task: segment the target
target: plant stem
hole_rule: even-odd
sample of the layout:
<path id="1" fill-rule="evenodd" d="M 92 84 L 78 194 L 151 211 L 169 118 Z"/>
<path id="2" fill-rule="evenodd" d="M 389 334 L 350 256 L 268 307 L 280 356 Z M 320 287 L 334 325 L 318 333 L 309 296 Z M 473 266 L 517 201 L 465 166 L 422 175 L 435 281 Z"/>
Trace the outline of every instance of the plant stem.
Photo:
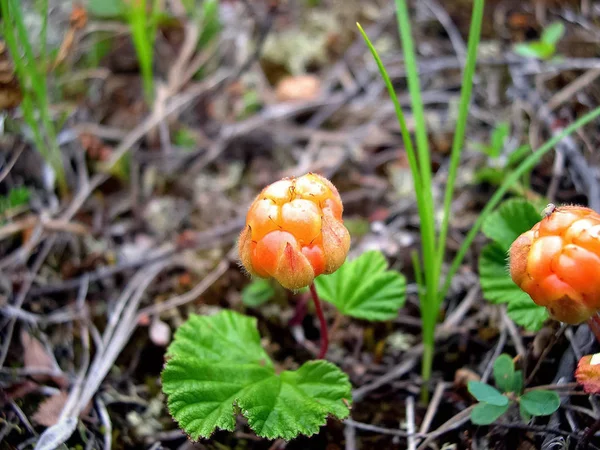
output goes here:
<path id="1" fill-rule="evenodd" d="M 433 363 L 434 349 L 434 343 L 430 343 L 424 341 L 422 366 L 422 373 L 423 383 L 421 389 L 421 402 L 425 405 L 429 399 L 429 395 L 428 382 L 431 377 L 432 367 Z"/>
<path id="2" fill-rule="evenodd" d="M 600 344 L 600 317 L 597 313 L 588 320 L 588 325 L 591 330 L 596 338 L 597 342 L 599 342 Z"/>
<path id="3" fill-rule="evenodd" d="M 313 282 L 310 286 L 310 290 L 320 324 L 321 344 L 318 359 L 324 359 L 328 349 L 328 334 L 327 325 L 322 309 L 320 300 L 314 284 Z"/>

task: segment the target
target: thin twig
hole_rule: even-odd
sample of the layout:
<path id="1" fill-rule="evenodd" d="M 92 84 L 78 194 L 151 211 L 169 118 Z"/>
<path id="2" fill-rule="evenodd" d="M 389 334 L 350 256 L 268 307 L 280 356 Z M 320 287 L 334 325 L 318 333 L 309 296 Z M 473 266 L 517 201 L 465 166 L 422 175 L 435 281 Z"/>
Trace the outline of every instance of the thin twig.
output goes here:
<path id="1" fill-rule="evenodd" d="M 12 168 L 15 164 L 25 149 L 25 145 L 23 142 L 17 149 L 13 154 L 10 159 L 0 173 L 0 182 L 2 182 L 10 172 Z"/>
<path id="2" fill-rule="evenodd" d="M 558 340 L 566 330 L 566 326 L 562 325 L 558 332 L 553 334 L 549 343 L 545 347 L 537 361 L 536 364 L 527 378 L 524 385 L 527 386 L 530 384 L 537 372 L 540 368 L 546 357 Z"/>
<path id="3" fill-rule="evenodd" d="M 408 450 L 416 450 L 415 429 L 416 431 L 415 418 L 415 408 L 414 397 L 410 396 L 406 398 L 406 420 L 408 436 Z"/>
<path id="4" fill-rule="evenodd" d="M 439 382 L 436 386 L 434 393 L 425 415 L 421 424 L 420 430 L 420 434 L 425 434 L 428 432 L 432 422 L 438 410 L 443 394 L 449 384 L 445 382 Z"/>

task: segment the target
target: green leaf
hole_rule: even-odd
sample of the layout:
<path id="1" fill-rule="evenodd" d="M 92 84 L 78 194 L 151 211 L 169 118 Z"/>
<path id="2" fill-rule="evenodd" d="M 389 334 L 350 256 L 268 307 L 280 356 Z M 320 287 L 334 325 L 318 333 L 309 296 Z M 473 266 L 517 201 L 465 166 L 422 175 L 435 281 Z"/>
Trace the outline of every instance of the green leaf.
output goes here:
<path id="1" fill-rule="evenodd" d="M 553 391 L 543 390 L 532 390 L 520 397 L 520 405 L 525 411 L 533 416 L 543 416 L 552 414 L 560 407 L 560 399 L 557 393 Z"/>
<path id="2" fill-rule="evenodd" d="M 387 261 L 380 251 L 368 251 L 352 261 L 348 261 L 337 271 L 330 275 L 322 275 L 315 280 L 316 286 L 320 296 L 325 300 L 335 305 L 342 314 L 357 318 L 375 321 L 383 321 L 395 318 L 405 301 L 405 291 L 406 285 L 405 278 L 398 272 L 391 270 L 387 270 Z"/>
<path id="3" fill-rule="evenodd" d="M 511 391 L 518 395 L 522 392 L 523 386 L 523 374 L 521 370 L 519 370 L 514 373 L 512 382 Z"/>
<path id="4" fill-rule="evenodd" d="M 494 158 L 499 156 L 504 146 L 505 140 L 509 136 L 510 132 L 510 124 L 507 122 L 502 122 L 496 126 L 491 135 L 490 144 L 489 148 L 488 155 Z"/>
<path id="5" fill-rule="evenodd" d="M 539 331 L 548 318 L 548 311 L 543 307 L 536 305 L 527 294 L 523 296 L 516 297 L 508 303 L 507 312 L 508 316 L 517 324 L 530 331 Z"/>
<path id="6" fill-rule="evenodd" d="M 555 46 L 558 42 L 563 36 L 565 32 L 565 25 L 561 22 L 554 22 L 545 28 L 542 33 L 540 40 L 544 43 Z"/>
<path id="7" fill-rule="evenodd" d="M 529 422 L 530 421 L 532 417 L 524 408 L 521 402 L 519 405 L 519 412 L 521 417 L 525 422 Z"/>
<path id="8" fill-rule="evenodd" d="M 88 11 L 90 15 L 100 18 L 116 18 L 122 16 L 127 12 L 127 8 L 123 0 L 90 0 L 88 4 Z"/>
<path id="9" fill-rule="evenodd" d="M 5 213 L 7 210 L 21 206 L 25 205 L 29 202 L 31 195 L 31 191 L 25 185 L 20 187 L 11 188 L 7 196 L 0 196 L 0 215 Z"/>
<path id="10" fill-rule="evenodd" d="M 536 41 L 537 42 L 523 43 L 515 45 L 514 49 L 515 53 L 519 55 L 524 57 L 541 59 L 546 60 L 553 56 L 555 52 L 555 46 L 546 42 Z"/>
<path id="11" fill-rule="evenodd" d="M 530 146 L 526 145 L 522 145 L 515 150 L 508 156 L 507 161 L 507 166 L 512 166 L 520 164 L 531 152 Z"/>
<path id="12" fill-rule="evenodd" d="M 474 174 L 475 180 L 478 183 L 501 184 L 505 177 L 505 170 L 500 168 L 490 167 L 483 167 L 482 169 L 476 170 Z"/>
<path id="13" fill-rule="evenodd" d="M 506 354 L 503 354 L 498 357 L 494 363 L 493 370 L 494 378 L 496 386 L 503 392 L 511 392 L 513 385 L 513 379 L 515 372 L 514 362 L 510 356 Z"/>
<path id="14" fill-rule="evenodd" d="M 520 199 L 510 199 L 501 204 L 496 211 L 488 216 L 483 223 L 482 230 L 485 235 L 502 246 L 507 252 L 515 240 L 523 233 L 532 228 L 542 218 L 540 214 L 531 203 Z"/>
<path id="15" fill-rule="evenodd" d="M 468 391 L 480 402 L 489 403 L 487 404 L 498 406 L 504 406 L 508 404 L 508 398 L 501 393 L 496 389 L 494 387 L 490 386 L 485 383 L 476 381 L 470 381 L 468 384 Z"/>
<path id="16" fill-rule="evenodd" d="M 253 307 L 257 307 L 263 304 L 272 298 L 275 294 L 275 290 L 269 280 L 261 279 L 255 279 L 247 286 L 242 291 L 242 301 L 246 306 Z"/>
<path id="17" fill-rule="evenodd" d="M 167 362 L 162 373 L 163 390 L 166 394 L 169 411 L 185 432 L 193 439 L 208 437 L 217 429 L 235 430 L 237 410 L 248 419 L 248 424 L 259 436 L 271 439 L 281 438 L 289 440 L 301 434 L 310 435 L 317 433 L 330 414 L 344 420 L 349 414 L 348 404 L 351 398 L 351 387 L 347 375 L 331 363 L 322 360 L 307 362 L 295 371 L 284 371 L 277 375 L 272 362 L 261 346 L 256 319 L 230 311 L 224 311 L 212 316 L 193 316 L 179 328 L 167 352 Z"/>
<path id="18" fill-rule="evenodd" d="M 478 425 L 489 425 L 495 421 L 507 411 L 509 407 L 508 403 L 505 405 L 499 406 L 486 403 L 480 403 L 475 406 L 471 412 L 471 420 L 473 424 Z"/>
<path id="19" fill-rule="evenodd" d="M 508 304 L 507 313 L 514 322 L 530 331 L 536 331 L 540 329 L 548 316 L 546 309 L 535 304 L 528 295 L 519 288 L 511 279 L 508 269 L 506 252 L 499 244 L 493 243 L 486 246 L 482 251 L 479 261 L 479 276 L 484 298 L 495 304 Z"/>
<path id="20" fill-rule="evenodd" d="M 217 36 L 221 29 L 221 25 L 219 17 L 219 4 L 218 0 L 204 0 L 201 9 L 200 24 L 200 28 L 202 31 L 199 38 L 198 45 L 199 49 L 203 49 Z"/>

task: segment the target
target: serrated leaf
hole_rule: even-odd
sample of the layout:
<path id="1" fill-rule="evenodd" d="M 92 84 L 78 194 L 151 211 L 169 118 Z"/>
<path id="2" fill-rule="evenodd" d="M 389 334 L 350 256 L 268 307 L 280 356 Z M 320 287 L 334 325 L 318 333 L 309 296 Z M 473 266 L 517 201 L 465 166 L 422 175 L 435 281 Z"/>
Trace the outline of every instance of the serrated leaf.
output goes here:
<path id="1" fill-rule="evenodd" d="M 561 22 L 555 22 L 544 28 L 540 40 L 544 43 L 555 46 L 558 42 L 563 36 L 565 32 L 565 25 Z"/>
<path id="2" fill-rule="evenodd" d="M 539 331 L 548 318 L 548 313 L 546 309 L 535 304 L 528 295 L 516 297 L 508 303 L 507 312 L 508 316 L 517 324 L 530 331 Z"/>
<path id="3" fill-rule="evenodd" d="M 307 362 L 296 371 L 285 371 L 276 375 L 272 362 L 260 344 L 260 337 L 256 327 L 256 319 L 230 311 L 224 311 L 212 316 L 193 316 L 179 328 L 167 353 L 168 359 L 162 374 L 163 390 L 166 394 L 169 411 L 185 432 L 193 439 L 210 436 L 216 429 L 235 430 L 237 409 L 248 419 L 249 426 L 260 436 L 272 439 L 278 438 L 291 439 L 300 434 L 313 435 L 325 424 L 328 414 L 342 419 L 348 416 L 351 388 L 347 375 L 334 365 L 323 360 Z"/>
<path id="4" fill-rule="evenodd" d="M 510 199 L 501 204 L 496 211 L 488 216 L 484 221 L 482 228 L 482 232 L 489 238 L 497 243 L 504 249 L 508 251 L 513 242 L 523 233 L 532 228 L 535 224 L 541 220 L 541 215 L 530 202 L 519 199 Z"/>
<path id="5" fill-rule="evenodd" d="M 508 403 L 505 405 L 499 406 L 486 403 L 480 403 L 475 406 L 471 412 L 471 420 L 473 424 L 478 425 L 488 425 L 496 421 L 500 417 L 507 411 L 509 407 Z"/>
<path id="6" fill-rule="evenodd" d="M 508 398 L 496 389 L 494 387 L 490 386 L 485 383 L 477 381 L 469 381 L 468 386 L 468 391 L 480 402 L 489 403 L 487 404 L 498 406 L 504 406 L 508 404 Z"/>
<path id="7" fill-rule="evenodd" d="M 484 298 L 495 304 L 508 304 L 507 312 L 509 317 L 516 323 L 531 331 L 540 330 L 548 316 L 546 309 L 535 304 L 530 297 L 513 282 L 509 274 L 507 262 L 507 253 L 499 244 L 493 243 L 487 245 L 482 251 L 479 260 L 479 275 Z"/>
<path id="8" fill-rule="evenodd" d="M 265 279 L 258 279 L 254 280 L 242 290 L 241 296 L 243 304 L 250 307 L 257 307 L 263 304 L 269 300 L 275 295 L 275 291 L 270 281 Z"/>
<path id="9" fill-rule="evenodd" d="M 552 414 L 560 407 L 560 399 L 557 393 L 553 391 L 543 390 L 533 390 L 524 394 L 520 399 L 520 404 L 525 411 L 533 416 L 543 416 Z"/>
<path id="10" fill-rule="evenodd" d="M 325 300 L 335 305 L 342 314 L 357 318 L 375 321 L 389 320 L 396 317 L 400 308 L 404 305 L 406 284 L 405 279 L 400 273 L 392 270 L 387 270 L 387 262 L 383 254 L 378 251 L 368 251 L 352 261 L 348 261 L 337 271 L 330 275 L 322 275 L 315 280 L 316 286 L 320 296 Z"/>
<path id="11" fill-rule="evenodd" d="M 515 372 L 514 362 L 510 356 L 506 354 L 501 354 L 494 363 L 493 370 L 494 378 L 496 386 L 503 392 L 508 392 L 512 391 L 513 385 L 513 379 Z"/>

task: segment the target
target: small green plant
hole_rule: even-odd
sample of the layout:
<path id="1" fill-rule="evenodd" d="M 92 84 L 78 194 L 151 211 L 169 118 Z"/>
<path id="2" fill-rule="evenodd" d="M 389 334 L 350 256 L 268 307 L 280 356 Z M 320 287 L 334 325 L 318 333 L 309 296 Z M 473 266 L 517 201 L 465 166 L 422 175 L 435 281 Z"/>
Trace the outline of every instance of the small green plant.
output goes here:
<path id="1" fill-rule="evenodd" d="M 552 58 L 556 52 L 556 46 L 565 33 L 564 23 L 556 22 L 551 24 L 543 30 L 540 40 L 515 45 L 514 50 L 520 56 L 545 60 Z"/>
<path id="2" fill-rule="evenodd" d="M 490 137 L 490 142 L 486 144 L 478 144 L 476 148 L 491 158 L 498 158 L 501 154 L 507 139 L 510 135 L 510 124 L 507 122 L 499 122 L 493 130 Z"/>
<path id="3" fill-rule="evenodd" d="M 257 307 L 265 303 L 275 296 L 275 290 L 270 280 L 260 279 L 255 279 L 247 286 L 242 291 L 242 300 L 243 304 L 249 307 Z"/>
<path id="4" fill-rule="evenodd" d="M 0 216 L 3 216 L 8 210 L 22 206 L 27 204 L 31 196 L 31 191 L 27 187 L 24 186 L 20 187 L 12 188 L 6 196 L 0 196 Z"/>
<path id="5" fill-rule="evenodd" d="M 309 435 L 316 433 L 329 414 L 342 419 L 348 416 L 351 399 L 350 384 L 346 374 L 332 364 L 322 360 L 307 362 L 296 371 L 287 371 L 276 374 L 271 360 L 261 346 L 255 319 L 230 311 L 225 311 L 213 316 L 192 316 L 176 333 L 167 353 L 167 361 L 162 377 L 164 391 L 167 395 L 169 410 L 184 431 L 194 439 L 210 436 L 216 428 L 234 430 L 236 414 L 242 414 L 247 418 L 250 426 L 258 435 L 272 439 L 277 438 L 291 439 L 300 434 Z M 379 251 L 367 251 L 357 258 L 346 262 L 333 274 L 319 276 L 314 282 L 323 300 L 333 304 L 343 315 L 368 320 L 390 320 L 396 317 L 405 300 L 405 279 L 399 272 L 388 269 L 385 257 Z M 242 291 L 242 301 L 246 306 L 257 307 L 272 298 L 275 292 L 270 280 L 256 279 Z"/>
<path id="6" fill-rule="evenodd" d="M 55 173 L 58 187 L 62 194 L 67 194 L 68 188 L 60 148 L 58 144 L 56 126 L 50 111 L 50 102 L 47 83 L 47 72 L 49 65 L 46 33 L 48 16 L 48 0 L 41 0 L 42 27 L 40 38 L 40 56 L 36 57 L 24 19 L 19 0 L 0 0 L 0 9 L 2 13 L 2 32 L 8 48 L 14 61 L 16 73 L 23 93 L 22 109 L 24 118 L 31 131 L 34 145 Z"/>
<path id="7" fill-rule="evenodd" d="M 557 393 L 552 391 L 539 389 L 530 389 L 523 393 L 523 372 L 516 369 L 512 358 L 506 354 L 501 354 L 494 363 L 493 372 L 496 388 L 482 382 L 472 381 L 468 382 L 468 390 L 479 402 L 471 412 L 471 421 L 477 425 L 489 425 L 493 423 L 506 413 L 512 405 L 518 404 L 522 420 L 528 421 L 535 416 L 544 416 L 553 414 L 560 407 L 560 399 Z"/>
<path id="8" fill-rule="evenodd" d="M 160 13 L 158 0 L 152 0 L 152 5 L 150 11 L 148 11 L 147 0 L 132 0 L 126 11 L 126 15 L 131 31 L 133 42 L 138 58 L 140 66 L 143 84 L 145 98 L 147 103 L 150 104 L 154 101 L 154 83 L 153 72 L 154 46 L 159 17 Z"/>
<path id="9" fill-rule="evenodd" d="M 501 185 L 506 175 L 517 167 L 525 159 L 530 151 L 529 146 L 525 145 L 520 146 L 507 156 L 502 155 L 506 141 L 510 136 L 510 124 L 507 122 L 500 122 L 492 131 L 489 143 L 479 143 L 474 147 L 488 156 L 488 164 L 475 172 L 475 178 L 478 183 L 489 183 L 495 185 Z M 518 183 L 511 187 L 511 191 L 517 195 L 523 196 L 527 196 L 530 188 L 529 173 L 525 173 Z"/>
<path id="10" fill-rule="evenodd" d="M 169 411 L 185 432 L 193 439 L 208 437 L 217 429 L 234 430 L 238 413 L 247 418 L 249 427 L 259 436 L 271 439 L 281 438 L 290 440 L 300 434 L 309 435 L 316 434 L 329 415 L 342 419 L 348 417 L 351 400 L 351 386 L 346 374 L 334 365 L 323 360 L 305 362 L 299 369 L 276 372 L 273 362 L 262 347 L 255 319 L 230 311 L 224 311 L 212 316 L 193 316 L 177 330 L 174 339 L 167 352 L 167 361 L 162 376 L 163 390 L 168 396 Z"/>

